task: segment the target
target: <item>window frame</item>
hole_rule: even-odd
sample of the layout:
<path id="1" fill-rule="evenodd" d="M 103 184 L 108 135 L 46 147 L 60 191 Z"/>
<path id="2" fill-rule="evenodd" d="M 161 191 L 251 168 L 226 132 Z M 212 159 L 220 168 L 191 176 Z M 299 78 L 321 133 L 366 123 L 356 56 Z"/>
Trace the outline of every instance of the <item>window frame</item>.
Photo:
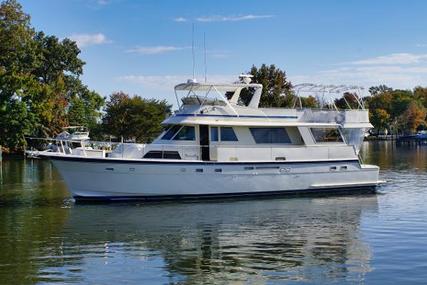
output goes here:
<path id="1" fill-rule="evenodd" d="M 176 134 L 172 137 L 171 141 L 196 141 L 197 137 L 196 136 L 196 130 L 195 126 L 187 125 L 183 125 Z M 192 128 L 194 132 L 194 136 L 193 139 L 176 139 L 176 138 L 178 135 L 184 128 Z"/>
<path id="2" fill-rule="evenodd" d="M 141 158 L 148 159 L 163 159 L 180 160 L 182 159 L 180 154 L 179 151 L 163 150 L 151 150 L 144 154 L 145 155 Z"/>
<path id="3" fill-rule="evenodd" d="M 219 137 L 221 142 L 238 142 L 239 140 L 233 127 L 222 127 L 221 125 L 219 132 Z M 232 133 L 233 134 L 235 139 L 229 140 L 228 139 L 226 140 L 223 139 L 223 129 L 231 129 Z"/>
<path id="4" fill-rule="evenodd" d="M 184 126 L 178 125 L 171 125 L 173 126 L 169 127 L 161 137 L 160 139 L 163 140 L 169 141 L 173 139 L 178 133 L 182 128 Z M 175 129 L 178 129 L 173 133 L 171 137 L 167 139 L 168 138 L 163 138 L 170 132 L 168 131 L 172 131 L 175 127 L 180 127 Z"/>
<path id="5" fill-rule="evenodd" d="M 336 127 L 309 127 L 310 133 L 315 144 L 345 144 L 345 140 L 340 128 Z M 313 132 L 313 129 L 320 129 L 327 130 L 325 129 L 335 130 L 339 136 L 340 140 L 338 141 L 317 141 L 315 136 Z"/>
<path id="6" fill-rule="evenodd" d="M 287 133 L 286 127 L 249 127 L 249 130 L 256 145 L 257 144 L 264 144 L 268 145 L 277 144 L 283 145 L 285 144 L 287 145 L 292 144 L 292 141 L 290 137 L 288 131 Z M 272 129 L 283 130 L 285 137 L 288 140 L 285 142 L 258 142 L 255 135 L 254 134 L 253 130 L 257 130 L 258 129 L 270 130 Z"/>
<path id="7" fill-rule="evenodd" d="M 210 142 L 219 142 L 220 140 L 220 132 L 219 128 L 221 127 L 215 126 L 210 126 L 209 138 Z M 215 140 L 211 139 L 213 138 L 213 132 L 214 128 L 216 132 L 216 138 Z"/>

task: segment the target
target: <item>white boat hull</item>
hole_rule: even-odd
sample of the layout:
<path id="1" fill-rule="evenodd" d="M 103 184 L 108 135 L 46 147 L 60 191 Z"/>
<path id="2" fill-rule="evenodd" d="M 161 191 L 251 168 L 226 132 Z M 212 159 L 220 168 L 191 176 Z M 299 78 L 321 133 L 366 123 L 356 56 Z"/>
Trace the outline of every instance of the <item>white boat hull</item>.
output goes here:
<path id="1" fill-rule="evenodd" d="M 76 199 L 158 199 L 254 195 L 282 194 L 304 192 L 322 192 L 330 190 L 343 190 L 374 189 L 378 182 L 379 167 L 369 165 L 361 165 L 355 160 L 296 162 L 229 162 L 225 163 L 205 162 L 163 161 L 104 159 L 58 156 L 50 157 L 63 177 L 69 190 Z"/>

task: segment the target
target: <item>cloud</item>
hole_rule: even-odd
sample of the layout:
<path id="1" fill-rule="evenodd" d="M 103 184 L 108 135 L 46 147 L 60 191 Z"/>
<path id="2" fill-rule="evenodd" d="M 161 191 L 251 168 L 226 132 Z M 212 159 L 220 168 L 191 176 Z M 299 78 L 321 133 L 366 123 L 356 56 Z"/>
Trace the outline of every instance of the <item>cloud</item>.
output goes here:
<path id="1" fill-rule="evenodd" d="M 82 48 L 93 45 L 98 45 L 102 44 L 111 43 L 111 42 L 104 34 L 100 33 L 95 33 L 97 34 L 74 34 L 68 37 L 70 39 L 76 42 L 78 47 Z"/>
<path id="2" fill-rule="evenodd" d="M 420 44 L 416 44 L 416 47 L 427 47 L 427 43 L 418 43 Z"/>
<path id="3" fill-rule="evenodd" d="M 141 46 L 143 47 L 138 47 L 131 49 L 127 50 L 127 52 L 132 53 L 137 53 L 147 55 L 161 54 L 171 52 L 187 49 L 191 48 L 190 47 L 186 47 L 168 46 Z"/>
<path id="4" fill-rule="evenodd" d="M 272 18 L 275 16 L 273 15 L 257 15 L 250 14 L 246 15 L 228 16 L 219 15 L 215 15 L 198 17 L 197 16 L 196 21 L 201 22 L 230 22 L 243 21 L 252 20 L 263 19 Z"/>
<path id="5" fill-rule="evenodd" d="M 310 82 L 328 84 L 352 84 L 361 85 L 367 87 L 383 84 L 396 88 L 410 89 L 418 85 L 427 86 L 427 54 L 400 53 L 391 54 L 336 64 L 337 68 L 326 69 L 310 74 L 299 75 L 290 77 L 294 83 L 306 82 Z"/>
<path id="6" fill-rule="evenodd" d="M 402 66 L 378 65 L 376 66 L 356 66 L 344 67 L 333 69 L 323 70 L 313 74 L 304 75 L 290 76 L 291 81 L 294 83 L 310 82 L 328 84 L 340 84 L 359 85 L 367 87 L 383 84 L 396 88 L 410 89 L 418 85 L 427 86 L 427 65 L 421 66 Z"/>
<path id="7" fill-rule="evenodd" d="M 427 54 L 421 54 L 401 53 L 393 53 L 393 54 L 375 57 L 356 61 L 349 62 L 350 64 L 357 65 L 392 65 L 413 64 L 419 63 L 426 60 L 427 60 Z"/>
<path id="8" fill-rule="evenodd" d="M 110 1 L 108 0 L 98 0 L 95 2 L 99 5 L 106 5 L 110 4 Z"/>
<path id="9" fill-rule="evenodd" d="M 177 17 L 173 19 L 175 22 L 187 22 L 188 20 L 186 18 L 182 17 Z"/>

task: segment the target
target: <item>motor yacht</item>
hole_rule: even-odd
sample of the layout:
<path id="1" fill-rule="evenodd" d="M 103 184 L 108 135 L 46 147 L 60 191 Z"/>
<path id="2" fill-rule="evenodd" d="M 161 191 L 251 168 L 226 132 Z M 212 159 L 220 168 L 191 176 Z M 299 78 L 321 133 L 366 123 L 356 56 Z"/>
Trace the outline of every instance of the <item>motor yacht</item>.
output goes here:
<path id="1" fill-rule="evenodd" d="M 251 77 L 243 74 L 238 82 L 227 84 L 199 83 L 192 79 L 174 87 L 180 109 L 162 122 L 166 130 L 150 144 L 121 144 L 111 153 L 93 157 L 83 151 L 78 155 L 62 152 L 44 153 L 60 172 L 74 199 L 124 200 L 131 199 L 187 199 L 308 193 L 374 191 L 379 182 L 379 167 L 362 163 L 358 153 L 366 131 L 372 127 L 368 114 L 361 101 L 357 109 L 313 109 L 296 106 L 292 108 L 259 108 L 263 85 L 251 82 Z M 250 100 L 242 100 L 243 89 L 251 94 Z"/>
<path id="2" fill-rule="evenodd" d="M 99 148 L 94 148 L 90 145 L 90 141 L 89 132 L 87 128 L 82 126 L 70 126 L 64 128 L 62 132 L 58 134 L 55 138 L 27 138 L 30 140 L 40 140 L 47 143 L 46 148 L 40 151 L 32 149 L 30 150 L 26 150 L 25 153 L 28 158 L 37 158 L 44 157 L 52 153 L 57 153 L 89 157 L 105 157 L 106 154 L 105 149 Z"/>

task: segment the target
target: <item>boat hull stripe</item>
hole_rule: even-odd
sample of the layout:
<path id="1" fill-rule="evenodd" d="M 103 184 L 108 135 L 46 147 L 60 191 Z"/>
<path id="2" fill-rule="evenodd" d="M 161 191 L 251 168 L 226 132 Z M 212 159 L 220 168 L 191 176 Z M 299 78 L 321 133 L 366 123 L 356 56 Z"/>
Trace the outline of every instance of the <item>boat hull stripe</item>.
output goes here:
<path id="1" fill-rule="evenodd" d="M 76 195 L 72 197 L 77 201 L 86 202 L 94 201 L 92 202 L 125 201 L 139 200 L 144 201 L 160 201 L 197 200 L 201 200 L 231 198 L 271 197 L 278 196 L 288 196 L 319 195 L 335 193 L 340 194 L 345 193 L 349 194 L 372 193 L 376 192 L 376 185 L 365 185 L 367 186 L 343 187 L 339 187 L 323 189 L 286 190 L 259 192 L 247 192 L 231 193 L 209 194 L 171 195 L 161 195 L 145 196 L 141 195 L 137 196 L 80 196 Z"/>
<path id="2" fill-rule="evenodd" d="M 220 117 L 239 118 L 270 118 L 289 119 L 298 119 L 298 116 L 284 115 L 280 116 L 280 115 L 267 116 L 249 115 L 229 115 L 209 114 L 175 114 L 175 116 L 182 117 Z"/>
<path id="3" fill-rule="evenodd" d="M 175 160 L 177 161 L 169 160 L 165 161 L 157 160 L 130 160 L 122 159 L 118 160 L 114 159 L 80 157 L 64 156 L 48 156 L 40 155 L 40 157 L 45 157 L 49 159 L 56 160 L 69 161 L 92 162 L 106 163 L 121 164 L 121 163 L 128 164 L 162 164 L 185 165 L 252 165 L 270 165 L 272 164 L 277 165 L 300 164 L 332 163 L 344 163 L 359 162 L 357 158 L 355 159 L 331 160 L 305 161 L 260 161 L 247 162 L 237 161 L 222 162 L 212 161 L 185 161 Z"/>

